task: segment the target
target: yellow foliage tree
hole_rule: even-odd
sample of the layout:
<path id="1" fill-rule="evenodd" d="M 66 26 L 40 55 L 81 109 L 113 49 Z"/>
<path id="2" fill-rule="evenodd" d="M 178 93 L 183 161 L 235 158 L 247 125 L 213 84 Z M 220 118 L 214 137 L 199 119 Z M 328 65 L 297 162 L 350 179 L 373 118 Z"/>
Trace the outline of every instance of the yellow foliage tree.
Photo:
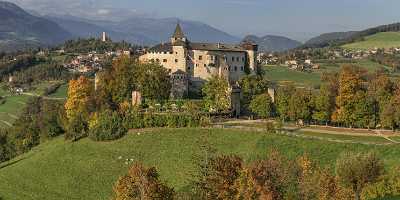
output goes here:
<path id="1" fill-rule="evenodd" d="M 84 76 L 80 76 L 77 80 L 71 80 L 69 83 L 68 94 L 68 98 L 65 104 L 66 115 L 67 115 L 68 120 L 74 119 L 77 115 L 82 115 L 87 117 L 90 112 L 90 108 L 93 102 L 92 100 L 93 94 L 93 90 L 94 90 L 92 82 Z"/>

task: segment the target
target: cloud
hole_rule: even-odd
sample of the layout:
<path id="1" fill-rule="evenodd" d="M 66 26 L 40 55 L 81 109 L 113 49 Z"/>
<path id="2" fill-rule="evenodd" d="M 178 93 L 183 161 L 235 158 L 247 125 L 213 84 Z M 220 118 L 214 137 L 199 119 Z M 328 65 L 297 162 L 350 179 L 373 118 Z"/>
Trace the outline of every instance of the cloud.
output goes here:
<path id="1" fill-rule="evenodd" d="M 110 10 L 106 9 L 99 9 L 97 12 L 97 14 L 102 15 L 108 15 L 112 12 Z"/>
<path id="2" fill-rule="evenodd" d="M 255 0 L 225 0 L 224 3 L 229 4 L 235 5 L 246 6 L 252 6 L 257 5 L 260 3 Z"/>

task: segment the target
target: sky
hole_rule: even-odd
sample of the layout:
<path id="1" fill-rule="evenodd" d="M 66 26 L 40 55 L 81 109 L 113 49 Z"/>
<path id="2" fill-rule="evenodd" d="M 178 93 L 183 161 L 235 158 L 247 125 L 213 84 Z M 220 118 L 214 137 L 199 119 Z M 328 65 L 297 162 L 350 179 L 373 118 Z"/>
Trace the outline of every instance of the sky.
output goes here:
<path id="1" fill-rule="evenodd" d="M 243 36 L 249 34 L 253 34 L 261 36 L 268 34 L 283 35 L 299 40 L 303 40 L 322 33 L 342 31 L 360 30 L 379 25 L 400 22 L 400 0 L 9 0 L 26 8 L 38 12 L 77 15 L 81 17 L 105 19 L 113 19 L 126 18 L 131 16 L 152 17 L 158 18 L 175 17 L 185 20 L 201 21 L 236 36 Z"/>

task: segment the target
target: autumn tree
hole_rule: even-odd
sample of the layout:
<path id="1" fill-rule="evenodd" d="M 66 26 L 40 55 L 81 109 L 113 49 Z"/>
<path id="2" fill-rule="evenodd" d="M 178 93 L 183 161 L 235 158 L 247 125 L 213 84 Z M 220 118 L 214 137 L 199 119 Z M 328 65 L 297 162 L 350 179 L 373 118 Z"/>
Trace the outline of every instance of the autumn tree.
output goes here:
<path id="1" fill-rule="evenodd" d="M 240 173 L 243 168 L 243 161 L 239 157 L 235 156 L 218 156 L 212 159 L 211 159 L 207 168 L 209 170 L 205 178 L 204 183 L 203 193 L 206 195 L 206 199 L 214 199 L 229 200 L 234 199 L 237 194 L 237 190 L 234 184 L 236 180 L 240 175 Z"/>
<path id="2" fill-rule="evenodd" d="M 380 116 L 382 126 L 385 127 L 394 129 L 393 130 L 393 131 L 398 127 L 400 126 L 400 84 L 397 84 L 394 91 L 392 96 L 388 103 L 384 106 Z"/>
<path id="3" fill-rule="evenodd" d="M 369 184 L 376 182 L 380 176 L 384 173 L 384 165 L 381 159 L 374 153 L 368 153 L 364 154 L 360 153 L 356 154 L 352 153 L 343 153 L 336 163 L 336 173 L 341 183 L 353 191 L 354 197 L 355 200 L 360 200 L 361 193 L 365 187 Z"/>
<path id="4" fill-rule="evenodd" d="M 148 168 L 145 167 L 141 164 L 137 163 L 132 165 L 128 172 L 128 174 L 119 178 L 114 187 L 115 200 L 172 200 L 174 196 L 174 192 L 172 188 L 170 188 L 164 184 L 159 180 L 159 176 L 157 171 L 154 167 Z"/>
<path id="5" fill-rule="evenodd" d="M 90 114 L 93 110 L 93 91 L 94 87 L 91 81 L 85 77 L 81 76 L 76 80 L 71 80 L 69 83 L 68 94 L 68 98 L 65 104 L 66 117 L 68 121 L 66 139 L 72 139 L 76 140 L 87 135 L 88 127 L 88 123 Z"/>
<path id="6" fill-rule="evenodd" d="M 284 199 L 285 191 L 286 193 L 287 173 L 286 168 L 282 158 L 277 152 L 272 152 L 266 160 L 258 161 L 251 165 L 248 170 L 242 171 L 241 176 L 237 179 L 236 186 L 238 189 L 237 199 L 252 199 L 275 200 L 280 200 Z"/>
<path id="7" fill-rule="evenodd" d="M 231 105 L 231 94 L 230 87 L 228 82 L 225 78 L 217 77 L 219 76 L 214 76 L 208 80 L 205 84 L 202 89 L 203 94 L 205 95 L 204 99 L 205 103 L 205 107 L 208 111 L 213 112 L 218 112 L 216 113 L 224 112 L 229 110 Z"/>
<path id="8" fill-rule="evenodd" d="M 351 127 L 354 125 L 357 120 L 356 112 L 354 112 L 356 108 L 357 100 L 356 96 L 359 91 L 362 91 L 363 87 L 362 88 L 363 81 L 362 77 L 365 72 L 359 67 L 351 65 L 346 65 L 342 67 L 339 77 L 339 91 L 338 95 L 336 99 L 337 108 L 336 113 L 336 119 L 338 122 L 342 122 Z"/>
<path id="9" fill-rule="evenodd" d="M 266 119 L 264 118 L 272 117 L 273 113 L 273 104 L 272 99 L 269 94 L 260 94 L 262 95 L 255 96 L 253 100 L 251 101 L 250 106 L 250 110 L 254 113 L 255 113 L 260 117 Z"/>

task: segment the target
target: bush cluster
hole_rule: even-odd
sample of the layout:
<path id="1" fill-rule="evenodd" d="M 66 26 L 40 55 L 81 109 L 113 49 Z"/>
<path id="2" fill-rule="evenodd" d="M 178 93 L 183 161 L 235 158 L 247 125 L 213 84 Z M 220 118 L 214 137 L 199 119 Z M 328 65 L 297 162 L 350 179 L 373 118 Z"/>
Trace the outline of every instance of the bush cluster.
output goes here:
<path id="1" fill-rule="evenodd" d="M 127 130 L 123 124 L 123 120 L 119 113 L 108 110 L 106 110 L 101 112 L 97 113 L 94 114 L 89 124 L 89 138 L 95 141 L 108 141 L 118 139 L 122 137 L 127 134 Z"/>

